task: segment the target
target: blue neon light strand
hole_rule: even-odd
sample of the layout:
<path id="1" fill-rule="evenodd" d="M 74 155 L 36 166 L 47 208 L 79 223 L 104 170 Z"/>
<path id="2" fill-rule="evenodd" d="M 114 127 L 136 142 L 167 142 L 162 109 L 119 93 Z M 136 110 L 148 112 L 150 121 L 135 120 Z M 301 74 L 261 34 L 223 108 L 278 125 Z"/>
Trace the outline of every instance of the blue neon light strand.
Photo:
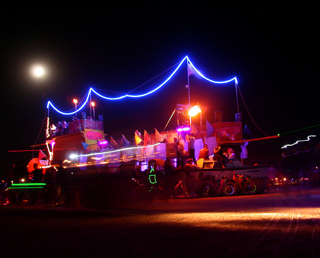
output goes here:
<path id="1" fill-rule="evenodd" d="M 175 74 L 180 68 L 185 61 L 187 60 L 188 64 L 192 66 L 192 67 L 197 74 L 204 79 L 212 83 L 219 84 L 223 84 L 235 81 L 235 84 L 238 85 L 238 82 L 236 77 L 231 78 L 231 79 L 223 81 L 217 81 L 210 79 L 206 77 L 198 70 L 195 67 L 190 60 L 188 56 L 185 56 L 176 68 L 165 81 L 158 86 L 152 90 L 143 94 L 139 94 L 135 95 L 131 94 L 126 94 L 121 96 L 115 97 L 110 97 L 102 95 L 92 88 L 90 88 L 88 92 L 85 100 L 81 106 L 76 110 L 72 112 L 63 112 L 59 110 L 53 105 L 51 101 L 48 101 L 47 105 L 47 109 L 51 107 L 57 112 L 63 115 L 72 115 L 78 112 L 84 108 L 88 102 L 90 98 L 92 92 L 94 93 L 101 98 L 108 100 L 120 100 L 128 97 L 129 98 L 135 98 L 144 97 L 153 93 L 158 90 L 166 84 Z"/>

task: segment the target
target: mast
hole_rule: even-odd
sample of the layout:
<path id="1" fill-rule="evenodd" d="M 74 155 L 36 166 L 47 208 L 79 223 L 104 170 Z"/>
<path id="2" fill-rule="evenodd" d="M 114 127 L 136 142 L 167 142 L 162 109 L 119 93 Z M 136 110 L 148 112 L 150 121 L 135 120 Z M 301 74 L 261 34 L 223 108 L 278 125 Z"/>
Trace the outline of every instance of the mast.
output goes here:
<path id="1" fill-rule="evenodd" d="M 236 95 L 237 109 L 237 113 L 240 113 L 239 110 L 238 95 L 238 82 L 236 78 L 235 83 L 235 87 Z"/>
<path id="2" fill-rule="evenodd" d="M 187 81 L 188 84 L 186 86 L 188 90 L 188 102 L 189 100 L 188 105 L 192 104 L 191 103 L 191 99 L 190 101 L 191 98 L 190 95 L 190 91 L 189 76 L 189 72 L 188 74 L 188 81 L 187 79 L 188 83 Z"/>

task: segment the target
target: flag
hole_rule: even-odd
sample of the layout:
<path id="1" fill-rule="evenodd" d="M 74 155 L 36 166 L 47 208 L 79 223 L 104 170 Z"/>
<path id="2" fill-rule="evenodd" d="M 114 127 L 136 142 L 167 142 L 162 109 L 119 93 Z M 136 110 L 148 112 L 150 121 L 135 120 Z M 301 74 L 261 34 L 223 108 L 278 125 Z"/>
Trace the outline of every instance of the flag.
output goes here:
<path id="1" fill-rule="evenodd" d="M 243 131 L 243 138 L 246 139 L 251 139 L 255 138 L 255 137 L 250 130 L 247 125 L 245 125 Z"/>
<path id="2" fill-rule="evenodd" d="M 146 132 L 148 131 L 144 130 L 144 146 L 148 145 L 148 142 L 151 141 L 151 136 Z"/>
<path id="3" fill-rule="evenodd" d="M 110 136 L 110 144 L 114 147 L 118 145 L 118 143 L 114 140 L 112 136 Z"/>
<path id="4" fill-rule="evenodd" d="M 86 151 L 89 146 L 87 143 L 81 142 L 83 146 L 83 147 Z"/>
<path id="5" fill-rule="evenodd" d="M 42 151 L 43 150 L 39 150 L 38 159 L 40 160 L 44 158 L 48 158 L 46 156 Z"/>
<path id="6" fill-rule="evenodd" d="M 122 143 L 123 147 L 127 147 L 131 146 L 131 143 L 127 140 L 123 134 L 122 135 Z"/>
<path id="7" fill-rule="evenodd" d="M 163 141 L 163 138 L 156 128 L 155 129 L 155 143 L 158 143 Z"/>
<path id="8" fill-rule="evenodd" d="M 138 145 L 142 142 L 142 140 L 138 134 L 136 130 L 135 134 L 135 138 L 134 136 L 135 142 L 135 144 Z"/>
<path id="9" fill-rule="evenodd" d="M 188 77 L 192 75 L 197 75 L 197 73 L 194 68 L 192 64 L 188 62 L 187 61 L 188 69 Z"/>
<path id="10" fill-rule="evenodd" d="M 211 136 L 211 135 L 214 131 L 214 129 L 212 125 L 210 124 L 208 120 L 206 120 L 206 129 L 207 137 Z"/>
<path id="11" fill-rule="evenodd" d="M 197 134 L 198 133 L 198 129 L 197 129 L 196 125 L 192 124 L 191 127 L 191 133 Z"/>

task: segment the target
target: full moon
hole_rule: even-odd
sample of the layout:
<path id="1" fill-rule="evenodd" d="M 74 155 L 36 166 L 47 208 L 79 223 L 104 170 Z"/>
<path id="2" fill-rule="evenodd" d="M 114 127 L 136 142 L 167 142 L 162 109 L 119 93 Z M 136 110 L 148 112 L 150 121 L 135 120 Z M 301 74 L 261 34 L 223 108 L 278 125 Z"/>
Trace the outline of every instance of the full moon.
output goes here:
<path id="1" fill-rule="evenodd" d="M 40 65 L 34 65 L 33 67 L 32 65 L 31 72 L 31 73 L 34 77 L 39 78 L 44 76 L 45 74 L 45 69 Z"/>

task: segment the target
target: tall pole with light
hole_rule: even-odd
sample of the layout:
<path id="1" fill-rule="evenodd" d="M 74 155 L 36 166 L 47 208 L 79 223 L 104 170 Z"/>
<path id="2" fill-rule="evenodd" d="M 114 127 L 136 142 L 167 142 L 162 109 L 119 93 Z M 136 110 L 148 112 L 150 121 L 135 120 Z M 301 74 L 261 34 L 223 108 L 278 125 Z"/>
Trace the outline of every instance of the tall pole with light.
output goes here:
<path id="1" fill-rule="evenodd" d="M 75 106 L 75 111 L 77 111 L 77 106 L 78 100 L 77 99 L 73 99 L 73 102 Z M 77 119 L 77 112 L 75 114 Z"/>
<path id="2" fill-rule="evenodd" d="M 93 120 L 95 120 L 95 102 L 92 101 L 91 104 L 93 112 Z"/>
<path id="3" fill-rule="evenodd" d="M 201 109 L 199 105 L 196 105 L 194 106 L 190 109 L 189 110 L 188 114 L 190 118 L 190 128 L 192 128 L 192 117 L 200 113 L 201 115 Z M 202 127 L 202 120 L 200 123 Z"/>

